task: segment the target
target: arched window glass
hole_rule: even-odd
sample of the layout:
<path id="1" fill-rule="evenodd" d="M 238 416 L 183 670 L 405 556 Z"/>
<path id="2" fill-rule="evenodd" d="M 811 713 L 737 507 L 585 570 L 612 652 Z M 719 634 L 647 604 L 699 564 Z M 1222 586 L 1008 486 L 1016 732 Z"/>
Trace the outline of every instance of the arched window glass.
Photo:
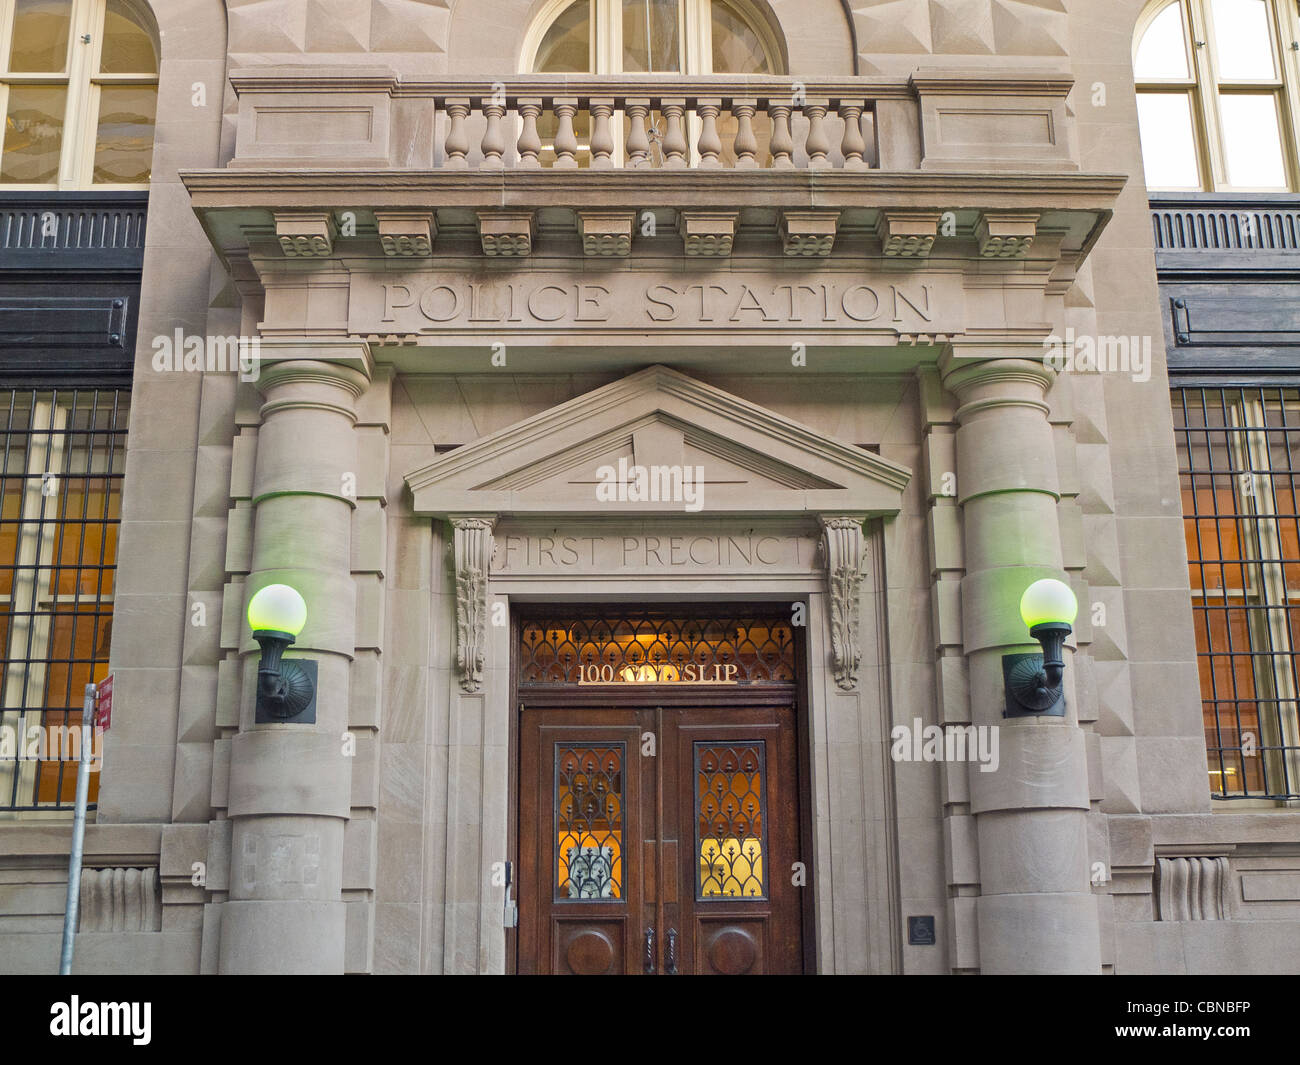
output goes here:
<path id="1" fill-rule="evenodd" d="M 546 30 L 537 49 L 533 70 L 540 73 L 592 72 L 591 0 L 580 0 L 562 10 Z"/>
<path id="2" fill-rule="evenodd" d="M 557 0 L 543 9 L 525 45 L 522 68 L 534 73 L 650 74 L 681 75 L 736 74 L 778 74 L 784 71 L 778 39 L 753 5 L 744 0 Z M 558 125 L 553 113 L 542 113 L 537 126 L 543 145 L 540 158 L 543 167 L 554 161 L 553 139 Z M 590 117 L 584 110 L 574 115 L 574 129 L 579 141 L 578 165 L 589 166 Z M 719 130 L 724 146 L 722 165 L 731 165 L 735 119 L 724 111 L 719 117 Z M 771 124 L 763 114 L 753 120 L 761 159 L 766 156 Z M 661 129 L 660 116 L 651 113 L 651 163 L 662 161 L 656 136 Z M 627 126 L 620 117 L 616 125 L 624 138 Z"/>
<path id="3" fill-rule="evenodd" d="M 157 47 L 146 11 L 138 0 L 0 0 L 0 108 L 5 116 L 0 147 L 0 186 L 47 188 L 136 187 L 148 184 L 154 135 L 158 73 Z"/>
<path id="4" fill-rule="evenodd" d="M 1211 190 L 1273 191 L 1297 189 L 1296 114 L 1300 68 L 1289 43 L 1300 38 L 1295 0 L 1166 0 L 1151 7 L 1139 25 L 1133 54 L 1147 186 L 1154 190 Z"/>
<path id="5" fill-rule="evenodd" d="M 783 72 L 779 46 L 770 27 L 746 0 L 557 0 L 543 10 L 525 48 L 522 68 L 535 72 L 581 72 L 599 74 L 679 73 L 688 75 L 716 74 L 773 74 Z"/>

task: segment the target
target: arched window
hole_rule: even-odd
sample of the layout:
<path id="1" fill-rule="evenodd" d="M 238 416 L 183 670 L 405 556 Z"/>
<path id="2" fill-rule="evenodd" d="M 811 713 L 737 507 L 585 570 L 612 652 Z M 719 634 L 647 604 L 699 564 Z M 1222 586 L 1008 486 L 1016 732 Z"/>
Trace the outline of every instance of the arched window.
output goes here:
<path id="1" fill-rule="evenodd" d="M 158 53 L 148 14 L 140 0 L 0 0 L 0 110 L 4 115 L 3 139 L 0 143 L 0 188 L 134 188 L 148 185 L 153 145 L 158 75 Z"/>
<path id="2" fill-rule="evenodd" d="M 744 0 L 558 0 L 544 9 L 525 45 L 524 69 L 541 73 L 579 72 L 599 74 L 672 73 L 691 75 L 716 74 L 782 74 L 783 64 L 778 39 L 755 7 Z"/>
<path id="3" fill-rule="evenodd" d="M 544 9 L 525 41 L 522 69 L 535 73 L 658 74 L 689 76 L 715 74 L 782 74 L 786 70 L 778 38 L 755 6 L 745 0 L 555 0 Z M 724 148 L 721 159 L 724 166 L 735 164 L 732 148 L 736 123 L 734 117 L 723 111 L 717 123 Z M 589 114 L 579 111 L 573 123 L 581 147 L 577 156 L 580 167 L 589 165 Z M 543 142 L 542 163 L 549 166 L 556 123 L 553 114 L 542 114 L 537 127 Z M 760 160 L 767 159 L 770 122 L 760 113 L 753 122 Z M 659 115 L 650 114 L 651 164 L 662 163 L 659 135 L 663 129 Z M 615 125 L 620 145 L 628 129 L 620 116 Z M 698 119 L 690 116 L 690 141 L 695 144 Z"/>
<path id="4" fill-rule="evenodd" d="M 1300 122 L 1300 54 L 1293 46 L 1300 37 L 1300 17 L 1295 0 L 1165 0 L 1150 7 L 1139 24 L 1133 51 L 1146 182 L 1152 190 L 1271 191 L 1300 189 L 1296 135 Z"/>

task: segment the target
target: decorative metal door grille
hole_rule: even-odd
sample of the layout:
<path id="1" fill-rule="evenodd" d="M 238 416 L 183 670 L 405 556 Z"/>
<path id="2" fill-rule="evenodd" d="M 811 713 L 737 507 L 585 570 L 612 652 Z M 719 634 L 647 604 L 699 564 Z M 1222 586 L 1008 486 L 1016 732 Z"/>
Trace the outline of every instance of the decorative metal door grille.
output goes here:
<path id="1" fill-rule="evenodd" d="M 794 684 L 796 677 L 796 655 L 790 616 L 739 604 L 734 610 L 701 616 L 679 616 L 651 609 L 623 608 L 573 608 L 525 618 L 521 625 L 520 685 L 531 686 L 586 684 L 679 683 Z"/>
<path id="2" fill-rule="evenodd" d="M 599 746 L 555 745 L 555 816 L 557 847 L 557 876 L 555 894 L 557 900 L 596 901 L 615 901 L 623 899 L 623 865 L 624 743 Z"/>
<path id="3" fill-rule="evenodd" d="M 1297 673 L 1300 632 L 1300 395 L 1296 389 L 1236 387 L 1174 390 L 1174 408 L 1211 792 L 1215 799 L 1300 799 L 1300 685 Z"/>
<path id="4" fill-rule="evenodd" d="M 767 897 L 763 858 L 765 851 L 765 744 L 761 741 L 749 744 L 729 745 L 695 742 L 697 853 L 699 857 L 698 900 L 737 897 L 763 899 Z"/>

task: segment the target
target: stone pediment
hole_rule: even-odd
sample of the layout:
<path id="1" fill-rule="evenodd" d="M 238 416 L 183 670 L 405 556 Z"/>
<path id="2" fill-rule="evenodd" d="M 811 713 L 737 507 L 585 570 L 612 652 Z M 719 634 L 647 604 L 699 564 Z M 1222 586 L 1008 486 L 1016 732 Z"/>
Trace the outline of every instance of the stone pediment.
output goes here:
<path id="1" fill-rule="evenodd" d="M 856 446 L 828 437 L 786 417 L 660 364 L 575 398 L 454 451 L 406 476 L 417 512 L 443 516 L 462 514 L 554 514 L 604 516 L 619 513 L 826 514 L 867 516 L 897 512 L 911 471 Z"/>

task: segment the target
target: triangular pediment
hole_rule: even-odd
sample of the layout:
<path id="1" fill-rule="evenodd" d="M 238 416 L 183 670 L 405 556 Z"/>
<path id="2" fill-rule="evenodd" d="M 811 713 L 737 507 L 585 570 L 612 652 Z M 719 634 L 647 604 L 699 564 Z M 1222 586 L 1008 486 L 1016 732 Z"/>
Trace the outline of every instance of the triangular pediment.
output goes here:
<path id="1" fill-rule="evenodd" d="M 831 438 L 784 416 L 664 366 L 653 366 L 559 405 L 456 450 L 406 476 L 418 512 L 442 516 L 460 514 L 610 515 L 620 512 L 750 514 L 834 513 L 866 515 L 896 513 L 911 471 L 851 444 Z"/>

